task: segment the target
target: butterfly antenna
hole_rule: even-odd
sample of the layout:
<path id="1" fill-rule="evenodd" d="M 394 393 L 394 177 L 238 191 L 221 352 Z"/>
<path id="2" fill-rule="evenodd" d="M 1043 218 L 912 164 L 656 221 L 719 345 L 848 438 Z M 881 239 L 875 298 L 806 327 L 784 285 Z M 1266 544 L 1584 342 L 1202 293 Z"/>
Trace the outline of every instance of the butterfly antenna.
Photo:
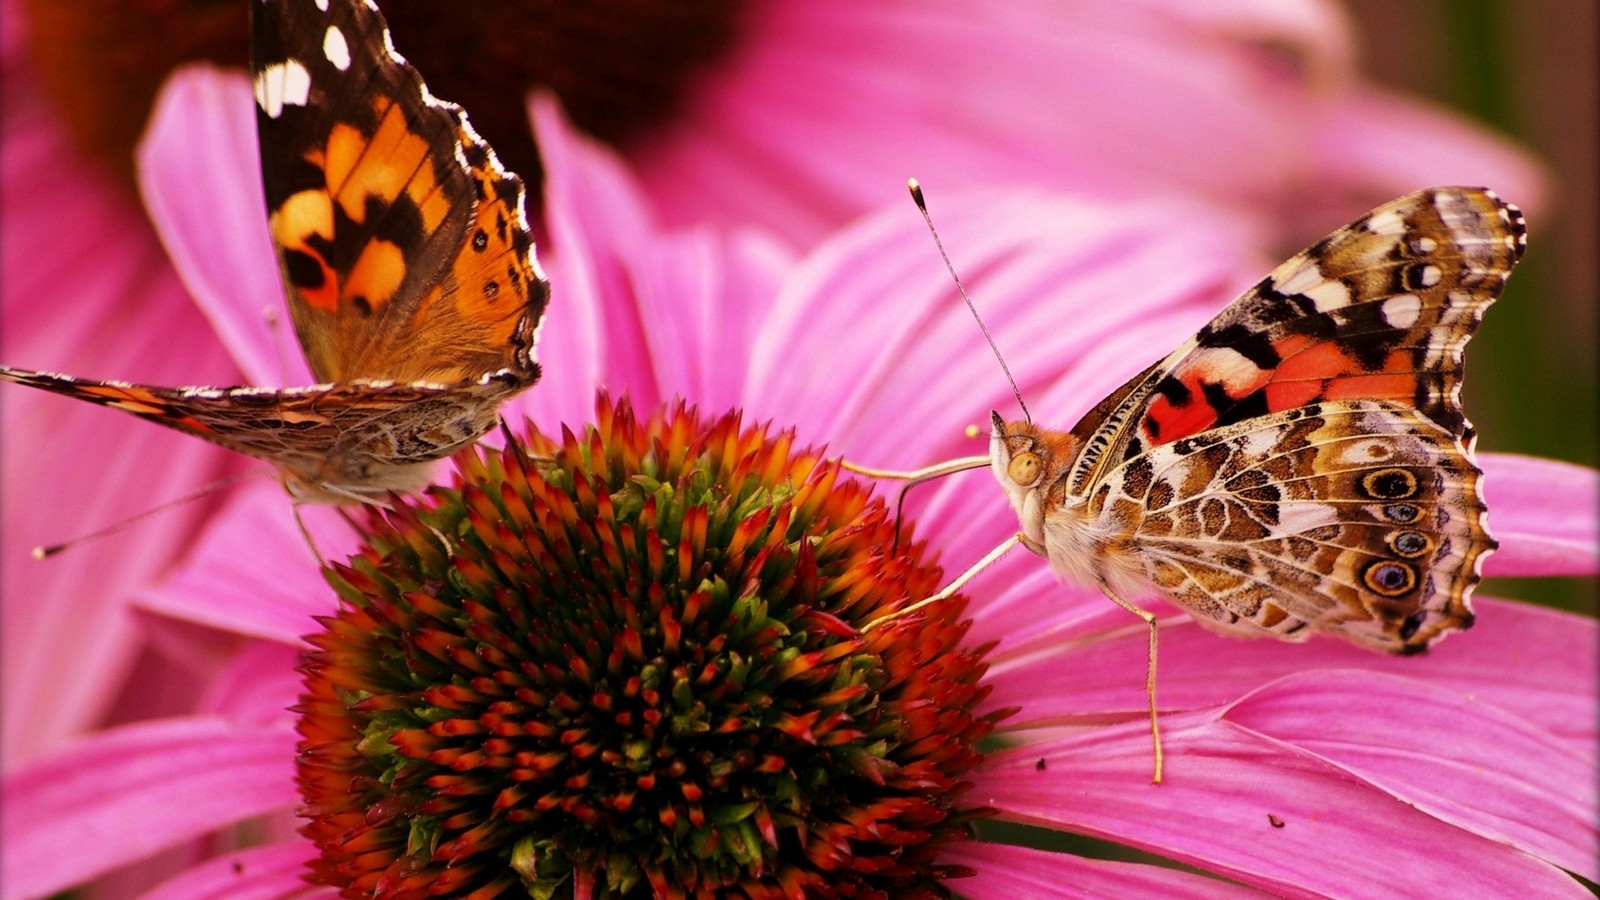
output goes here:
<path id="1" fill-rule="evenodd" d="M 929 229 L 938 250 L 963 300 L 976 321 L 1001 367 L 1023 414 L 1024 420 L 1031 424 L 1031 417 L 1017 385 L 990 331 L 978 312 L 954 267 L 931 219 L 920 184 L 915 178 L 910 178 L 906 184 Z"/>
<path id="2" fill-rule="evenodd" d="M 197 500 L 247 479 L 267 474 L 272 470 L 264 468 L 255 468 L 210 482 L 192 492 L 140 512 L 109 526 L 56 544 L 35 547 L 31 552 L 33 559 L 43 561 L 80 545 L 115 534 L 147 518 Z"/>

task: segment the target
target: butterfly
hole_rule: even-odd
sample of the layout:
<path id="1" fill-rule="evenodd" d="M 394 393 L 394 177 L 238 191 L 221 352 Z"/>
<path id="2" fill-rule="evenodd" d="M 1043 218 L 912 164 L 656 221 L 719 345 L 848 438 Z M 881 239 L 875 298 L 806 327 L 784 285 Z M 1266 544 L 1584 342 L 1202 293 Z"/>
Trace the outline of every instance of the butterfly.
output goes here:
<path id="1" fill-rule="evenodd" d="M 1058 578 L 1095 587 L 1149 626 L 1148 694 L 1157 783 L 1162 775 L 1155 693 L 1156 619 L 1131 599 L 1158 595 L 1187 610 L 1200 625 L 1220 634 L 1300 641 L 1320 632 L 1393 654 L 1416 654 L 1451 632 L 1472 626 L 1471 594 L 1496 543 L 1488 532 L 1473 430 L 1459 404 L 1464 348 L 1525 250 L 1526 230 L 1521 211 L 1484 188 L 1443 187 L 1403 196 L 1374 210 L 1296 254 L 1220 312 L 1193 337 L 1106 397 L 1067 432 L 993 415 L 989 453 L 902 473 L 856 470 L 914 481 L 965 469 L 991 467 L 1020 521 L 1020 532 L 939 593 L 890 614 L 892 618 L 952 595 L 973 575 L 1018 543 L 1048 560 Z"/>
<path id="2" fill-rule="evenodd" d="M 433 97 L 418 72 L 394 51 L 385 21 L 373 3 L 320 0 L 258 0 L 252 7 L 252 75 L 269 227 L 294 329 L 318 384 L 287 389 L 168 387 L 91 380 L 0 366 L 0 378 L 128 412 L 276 465 L 296 500 L 339 503 L 379 503 L 389 491 L 414 492 L 428 483 L 428 464 L 476 441 L 499 423 L 498 406 L 539 379 L 534 345 L 550 293 L 527 225 L 522 179 L 503 168 L 459 107 Z"/>

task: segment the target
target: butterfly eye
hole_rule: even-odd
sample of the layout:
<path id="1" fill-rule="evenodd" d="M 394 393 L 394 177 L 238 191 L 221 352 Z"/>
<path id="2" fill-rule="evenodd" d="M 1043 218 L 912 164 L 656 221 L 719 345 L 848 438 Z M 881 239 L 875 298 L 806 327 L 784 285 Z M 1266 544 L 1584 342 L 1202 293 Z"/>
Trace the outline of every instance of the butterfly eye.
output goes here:
<path id="1" fill-rule="evenodd" d="M 1038 456 L 1030 452 L 1024 452 L 1016 455 L 1010 460 L 1007 470 L 1008 477 L 1017 485 L 1025 487 L 1032 485 L 1040 476 L 1042 465 Z"/>

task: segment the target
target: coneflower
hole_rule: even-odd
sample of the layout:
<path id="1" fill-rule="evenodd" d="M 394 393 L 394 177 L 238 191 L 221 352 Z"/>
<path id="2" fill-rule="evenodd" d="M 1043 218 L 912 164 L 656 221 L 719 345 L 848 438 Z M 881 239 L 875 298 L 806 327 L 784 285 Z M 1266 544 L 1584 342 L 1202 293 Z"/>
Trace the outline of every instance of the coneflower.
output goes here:
<path id="1" fill-rule="evenodd" d="M 628 406 L 601 399 L 594 427 L 556 442 L 532 434 L 529 459 L 518 445 L 461 459 L 457 484 L 377 518 L 364 548 L 330 575 L 344 602 L 310 639 L 298 766 L 308 835 L 319 847 L 315 877 L 355 897 L 592 895 L 884 896 L 942 893 L 939 880 L 961 871 L 939 862 L 940 846 L 970 835 L 969 822 L 987 811 L 964 802 L 979 742 L 1005 712 L 980 712 L 983 648 L 963 649 L 956 619 L 907 620 L 863 633 L 864 624 L 939 587 L 939 571 L 921 561 L 920 545 L 896 541 L 883 504 L 812 450 L 793 450 L 793 435 L 743 426 L 737 413 L 708 421 L 681 405 L 639 421 Z"/>

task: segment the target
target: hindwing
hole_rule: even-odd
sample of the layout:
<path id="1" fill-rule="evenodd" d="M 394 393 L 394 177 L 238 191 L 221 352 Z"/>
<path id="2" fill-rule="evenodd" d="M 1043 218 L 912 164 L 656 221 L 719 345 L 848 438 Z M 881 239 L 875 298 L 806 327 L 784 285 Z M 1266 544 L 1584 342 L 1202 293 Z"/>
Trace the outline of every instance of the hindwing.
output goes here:
<path id="1" fill-rule="evenodd" d="M 1113 471 L 1092 498 L 1092 512 L 1130 532 L 1150 583 L 1214 630 L 1245 635 L 1268 633 L 1294 641 L 1318 631 L 1334 633 L 1369 647 L 1394 652 L 1420 651 L 1443 633 L 1471 625 L 1470 592 L 1479 579 L 1482 561 L 1497 545 L 1487 532 L 1477 470 L 1461 440 L 1429 417 L 1392 401 L 1325 401 L 1211 430 L 1151 448 Z"/>

